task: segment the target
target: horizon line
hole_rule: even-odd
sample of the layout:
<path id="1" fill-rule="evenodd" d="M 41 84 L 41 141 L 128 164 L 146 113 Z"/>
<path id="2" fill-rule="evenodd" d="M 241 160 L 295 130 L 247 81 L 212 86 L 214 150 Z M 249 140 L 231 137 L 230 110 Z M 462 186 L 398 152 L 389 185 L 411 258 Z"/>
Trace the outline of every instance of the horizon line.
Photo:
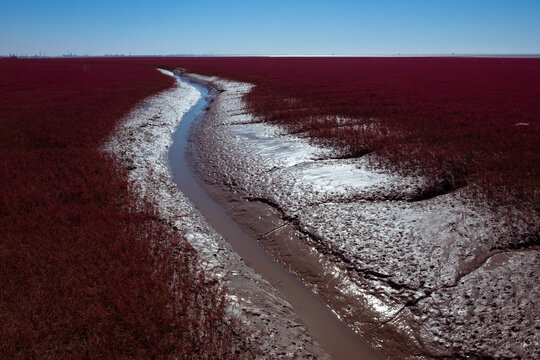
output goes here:
<path id="1" fill-rule="evenodd" d="M 16 54 L 0 55 L 0 58 L 91 58 L 114 57 L 307 57 L 397 57 L 532 57 L 530 58 L 540 57 L 540 52 L 538 53 L 393 53 L 343 54 L 251 54 L 230 54 L 226 53 L 222 54 L 208 53 L 184 53 L 162 54 L 100 54 L 96 55 L 90 54 L 81 54 L 71 53 L 59 55 L 54 55 L 50 56 L 38 54 L 31 55 L 23 54 L 22 55 Z"/>

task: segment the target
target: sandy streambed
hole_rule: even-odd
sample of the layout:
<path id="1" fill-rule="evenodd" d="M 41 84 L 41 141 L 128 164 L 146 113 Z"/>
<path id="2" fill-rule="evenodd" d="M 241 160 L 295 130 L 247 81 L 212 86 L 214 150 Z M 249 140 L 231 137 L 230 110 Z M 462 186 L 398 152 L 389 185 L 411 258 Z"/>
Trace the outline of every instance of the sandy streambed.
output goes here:
<path id="1" fill-rule="evenodd" d="M 349 325 L 389 357 L 450 357 L 539 358 L 540 354 L 539 310 L 536 304 L 540 294 L 540 251 L 537 247 L 539 219 L 522 217 L 516 209 L 514 216 L 508 216 L 508 209 L 493 209 L 472 196 L 467 188 L 421 201 L 414 201 L 430 179 L 402 177 L 382 169 L 373 169 L 368 158 L 342 159 L 331 149 L 313 145 L 301 138 L 288 135 L 278 127 L 261 123 L 247 112 L 241 97 L 251 89 L 251 85 L 192 75 L 192 79 L 219 90 L 207 114 L 193 134 L 192 158 L 210 193 L 227 207 L 229 214 L 274 257 L 309 286 Z"/>

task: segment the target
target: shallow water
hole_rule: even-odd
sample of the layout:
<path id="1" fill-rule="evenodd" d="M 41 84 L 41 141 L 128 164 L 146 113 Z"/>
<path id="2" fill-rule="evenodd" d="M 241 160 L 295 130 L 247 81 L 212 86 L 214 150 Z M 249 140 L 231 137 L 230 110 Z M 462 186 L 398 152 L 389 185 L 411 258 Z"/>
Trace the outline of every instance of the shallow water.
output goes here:
<path id="1" fill-rule="evenodd" d="M 173 136 L 173 144 L 169 151 L 169 162 L 174 180 L 178 187 L 202 213 L 208 223 L 222 236 L 226 239 L 247 264 L 279 290 L 293 307 L 295 311 L 302 320 L 310 333 L 327 353 L 338 359 L 377 359 L 381 358 L 377 353 L 331 311 L 320 298 L 268 254 L 259 244 L 256 239 L 249 236 L 231 219 L 222 205 L 213 200 L 201 186 L 190 166 L 186 154 L 190 126 L 203 115 L 208 104 L 208 90 L 201 86 L 182 79 L 202 92 L 203 97 L 182 119 Z"/>

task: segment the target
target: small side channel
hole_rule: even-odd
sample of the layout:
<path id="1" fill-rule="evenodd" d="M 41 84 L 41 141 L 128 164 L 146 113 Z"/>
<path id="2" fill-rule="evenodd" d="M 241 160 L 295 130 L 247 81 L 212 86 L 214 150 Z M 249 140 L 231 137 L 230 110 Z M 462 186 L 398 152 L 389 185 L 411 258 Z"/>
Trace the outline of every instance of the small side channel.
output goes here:
<path id="1" fill-rule="evenodd" d="M 208 105 L 209 90 L 182 78 L 178 77 L 178 81 L 183 81 L 197 88 L 202 93 L 202 98 L 182 119 L 173 136 L 173 144 L 169 151 L 169 162 L 174 180 L 179 188 L 200 211 L 210 225 L 231 244 L 233 248 L 244 260 L 247 264 L 277 288 L 291 305 L 302 320 L 311 334 L 326 352 L 336 359 L 381 359 L 379 355 L 327 307 L 320 298 L 262 249 L 257 240 L 247 235 L 229 216 L 222 205 L 214 201 L 201 186 L 190 167 L 186 156 L 189 128 L 198 119 L 203 116 Z"/>

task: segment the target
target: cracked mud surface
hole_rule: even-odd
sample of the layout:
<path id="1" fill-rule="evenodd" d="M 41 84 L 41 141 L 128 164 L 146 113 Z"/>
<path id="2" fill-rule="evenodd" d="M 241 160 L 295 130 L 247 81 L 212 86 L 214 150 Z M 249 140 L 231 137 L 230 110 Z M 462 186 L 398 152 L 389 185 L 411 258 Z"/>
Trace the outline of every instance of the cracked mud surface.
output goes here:
<path id="1" fill-rule="evenodd" d="M 216 197 L 227 203 L 233 217 L 256 236 L 264 247 L 322 297 L 353 328 L 390 357 L 447 357 L 540 358 L 540 312 L 537 305 L 540 293 L 540 251 L 538 245 L 539 218 L 522 216 L 517 209 L 490 208 L 467 188 L 415 202 L 431 180 L 412 177 L 401 177 L 383 169 L 372 169 L 368 156 L 356 159 L 338 159 L 334 150 L 311 145 L 304 140 L 287 134 L 281 128 L 261 123 L 247 112 L 241 96 L 251 89 L 251 85 L 198 76 L 192 76 L 196 80 L 221 90 L 194 136 L 193 151 L 200 165 L 199 170 Z"/>

